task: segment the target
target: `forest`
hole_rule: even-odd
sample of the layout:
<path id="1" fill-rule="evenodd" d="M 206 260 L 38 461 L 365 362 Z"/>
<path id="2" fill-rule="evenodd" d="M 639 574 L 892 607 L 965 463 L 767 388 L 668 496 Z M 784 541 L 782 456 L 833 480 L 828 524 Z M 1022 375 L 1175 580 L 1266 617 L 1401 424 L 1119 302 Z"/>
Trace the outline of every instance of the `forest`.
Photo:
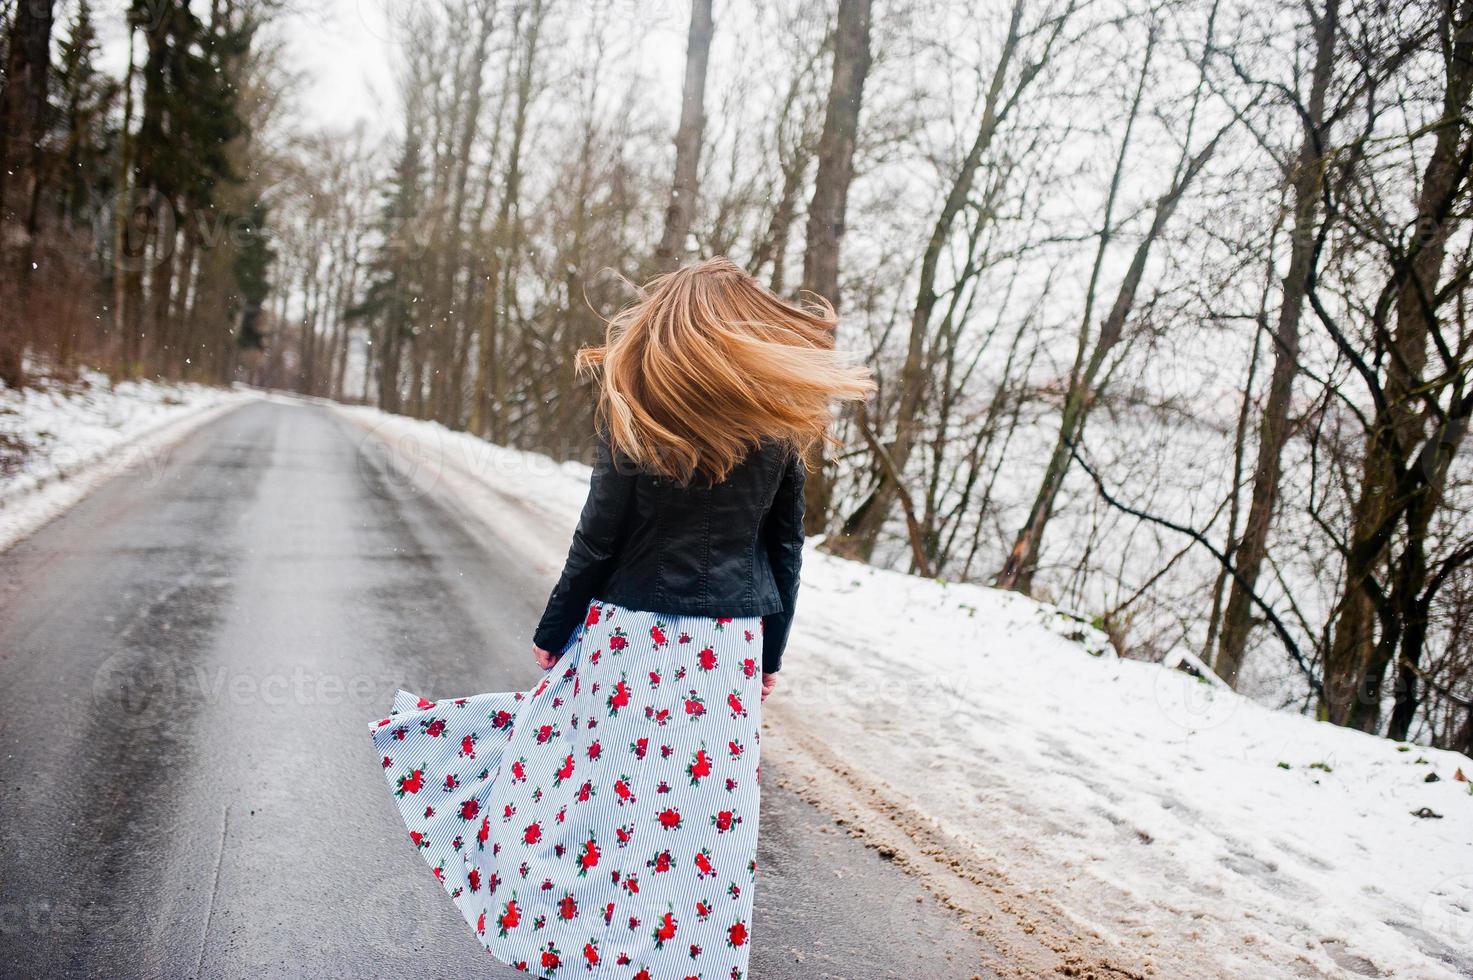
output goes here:
<path id="1" fill-rule="evenodd" d="M 377 124 L 326 125 L 301 109 L 304 71 L 280 37 L 300 11 L 284 0 L 0 0 L 0 384 L 17 388 L 99 372 L 109 377 L 239 383 L 370 405 L 559 458 L 589 457 L 594 398 L 573 360 L 648 278 L 692 260 L 727 255 L 783 297 L 822 296 L 840 311 L 837 343 L 874 370 L 879 394 L 833 421 L 842 446 L 808 481 L 806 529 L 834 554 L 947 581 L 980 583 L 1044 598 L 1105 631 L 1122 657 L 1177 662 L 1263 702 L 1370 733 L 1473 753 L 1473 468 L 1465 437 L 1473 407 L 1473 0 L 835 0 L 426 0 L 375 9 L 391 52 Z"/>

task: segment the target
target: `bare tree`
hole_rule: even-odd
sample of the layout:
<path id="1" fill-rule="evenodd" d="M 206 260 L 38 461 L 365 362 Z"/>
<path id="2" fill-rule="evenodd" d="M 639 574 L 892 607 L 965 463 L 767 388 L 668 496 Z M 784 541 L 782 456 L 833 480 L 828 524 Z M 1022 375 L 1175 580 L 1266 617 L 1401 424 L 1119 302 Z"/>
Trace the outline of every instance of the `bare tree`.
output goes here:
<path id="1" fill-rule="evenodd" d="M 1457 220 L 1472 195 L 1473 133 L 1468 120 L 1473 92 L 1473 0 L 1442 0 L 1436 39 L 1443 66 L 1441 114 L 1432 127 L 1433 144 L 1414 195 L 1416 219 L 1407 238 L 1389 241 L 1390 273 L 1373 306 L 1370 324 L 1376 358 L 1369 361 L 1327 308 L 1312 278 L 1309 297 L 1321 322 L 1368 389 L 1374 407 L 1346 550 L 1346 581 L 1326 656 L 1322 715 L 1332 722 L 1374 732 L 1380 726 L 1382 693 L 1388 667 L 1400 656 L 1396 735 L 1404 738 L 1417 696 L 1418 670 L 1424 652 L 1427 604 L 1454 571 L 1473 558 L 1473 547 L 1455 549 L 1437 570 L 1428 568 L 1429 530 L 1442 501 L 1447 476 L 1473 413 L 1473 369 L 1466 326 L 1442 311 L 1461 294 L 1473 271 L 1464 264 L 1443 282 L 1447 247 Z M 1440 361 L 1429 375 L 1429 354 L 1436 352 Z M 1375 203 L 1380 193 L 1370 188 L 1365 199 Z"/>
<path id="2" fill-rule="evenodd" d="M 845 228 L 845 215 L 853 172 L 859 119 L 865 83 L 870 67 L 871 0 L 840 0 L 834 36 L 833 72 L 819 145 L 817 172 L 808 211 L 802 288 L 824 299 L 838 308 L 840 299 L 838 275 L 840 248 Z M 825 529 L 830 508 L 831 480 L 822 471 L 809 478 L 805 485 L 805 531 L 813 535 Z"/>
<path id="3" fill-rule="evenodd" d="M 1328 0 L 1320 13 L 1309 7 L 1314 42 L 1314 60 L 1307 100 L 1293 105 L 1301 124 L 1300 146 L 1288 174 L 1293 204 L 1288 265 L 1280 287 L 1281 296 L 1274 335 L 1274 363 L 1258 432 L 1258 454 L 1252 482 L 1251 502 L 1245 525 L 1233 551 L 1237 574 L 1232 581 L 1213 667 L 1219 677 L 1235 686 L 1252 626 L 1253 603 L 1249 593 L 1256 588 L 1279 495 L 1283 447 L 1290 434 L 1290 404 L 1300 356 L 1300 322 L 1310 275 L 1323 171 L 1332 148 L 1328 145 L 1332 120 L 1326 116 L 1326 99 L 1335 67 L 1339 28 L 1339 0 Z"/>
<path id="4" fill-rule="evenodd" d="M 1103 370 L 1123 338 L 1154 245 L 1161 239 L 1181 199 L 1209 161 L 1232 125 L 1231 121 L 1193 153 L 1190 123 L 1170 187 L 1155 200 L 1150 223 L 1138 242 L 1116 292 L 1115 300 L 1094 334 L 1093 301 L 1105 255 L 1114 234 L 1114 207 L 1127 162 L 1131 134 L 1140 109 L 1156 40 L 1156 26 L 1152 25 L 1105 207 L 1093 271 L 1078 334 L 1078 342 L 1061 413 L 1058 434 L 1029 513 L 995 581 L 999 587 L 1026 592 L 1030 591 L 1043 537 L 1087 419 L 1104 386 Z M 1212 48 L 1209 25 L 1208 41 L 1203 47 L 1203 80 L 1197 91 L 1198 101 L 1205 91 L 1205 62 Z"/>
<path id="5" fill-rule="evenodd" d="M 665 272 L 675 269 L 684 253 L 693 220 L 698 194 L 699 164 L 705 129 L 705 94 L 708 64 L 713 31 L 713 0 L 692 0 L 680 121 L 675 137 L 676 155 L 674 175 L 662 238 L 655 251 L 654 271 Z"/>
<path id="6" fill-rule="evenodd" d="M 977 131 L 949 187 L 921 257 L 916 299 L 911 313 L 909 339 L 900 378 L 900 395 L 888 451 L 893 466 L 880 469 L 875 489 L 845 522 L 833 545 L 836 550 L 868 560 L 900 487 L 915 441 L 926 383 L 925 352 L 939 295 L 937 279 L 941 258 L 952 237 L 954 224 L 971 197 L 978 173 L 1005 121 L 1049 61 L 1076 5 L 1072 2 L 1044 21 L 1041 30 L 1045 38 L 1041 52 L 1014 77 L 1013 66 L 1024 38 L 1023 17 L 1027 3 L 1015 0 L 1008 21 L 1008 27 L 981 105 Z"/>

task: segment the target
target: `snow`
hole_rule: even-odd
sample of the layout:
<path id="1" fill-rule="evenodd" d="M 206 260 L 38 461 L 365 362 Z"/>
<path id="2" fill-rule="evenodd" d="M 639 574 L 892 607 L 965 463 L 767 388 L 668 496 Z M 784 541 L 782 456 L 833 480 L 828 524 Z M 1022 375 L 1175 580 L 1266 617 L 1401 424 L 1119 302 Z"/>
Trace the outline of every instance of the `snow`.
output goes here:
<path id="1" fill-rule="evenodd" d="M 169 448 L 188 432 L 231 407 L 254 396 L 252 392 L 190 384 L 164 384 L 146 381 L 111 383 L 102 375 L 86 374 L 77 382 L 46 381 L 22 390 L 0 387 L 0 550 L 6 549 L 68 508 L 105 479 L 131 469 L 156 475 L 166 462 Z"/>
<path id="2" fill-rule="evenodd" d="M 1061 610 L 1012 593 L 918 578 L 831 557 L 808 545 L 793 635 L 777 695 L 850 766 L 879 782 L 976 854 L 1003 865 L 1012 879 L 1048 895 L 1079 923 L 1130 949 L 1204 948 L 1224 975 L 1262 978 L 1355 975 L 1442 979 L 1473 975 L 1473 794 L 1457 772 L 1473 776 L 1473 762 L 1460 754 L 1395 743 L 1269 708 L 1176 669 L 1115 658 L 1101 634 Z M 340 410 L 376 434 L 389 458 L 405 462 L 406 487 L 450 493 L 495 529 L 521 542 L 531 558 L 555 571 L 587 489 L 588 467 L 500 447 L 433 425 L 357 408 Z M 1413 816 L 1425 806 L 1442 819 Z"/>

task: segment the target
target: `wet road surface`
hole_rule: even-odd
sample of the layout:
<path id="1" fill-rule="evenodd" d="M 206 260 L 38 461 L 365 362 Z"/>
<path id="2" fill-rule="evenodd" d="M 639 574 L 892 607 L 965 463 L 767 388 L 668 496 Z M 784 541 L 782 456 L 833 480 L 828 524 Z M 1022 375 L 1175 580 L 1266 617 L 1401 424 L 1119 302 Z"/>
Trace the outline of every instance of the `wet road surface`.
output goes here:
<path id="1" fill-rule="evenodd" d="M 365 731 L 400 686 L 435 697 L 531 687 L 539 675 L 527 641 L 551 582 L 487 528 L 431 496 L 409 494 L 364 446 L 362 432 L 325 407 L 254 401 L 205 426 L 169 452 L 162 466 L 126 472 L 0 559 L 0 973 L 35 977 L 520 976 L 488 958 L 404 836 Z M 751 978 L 971 978 L 978 940 L 901 871 L 835 829 L 826 815 L 785 791 L 766 767 Z"/>

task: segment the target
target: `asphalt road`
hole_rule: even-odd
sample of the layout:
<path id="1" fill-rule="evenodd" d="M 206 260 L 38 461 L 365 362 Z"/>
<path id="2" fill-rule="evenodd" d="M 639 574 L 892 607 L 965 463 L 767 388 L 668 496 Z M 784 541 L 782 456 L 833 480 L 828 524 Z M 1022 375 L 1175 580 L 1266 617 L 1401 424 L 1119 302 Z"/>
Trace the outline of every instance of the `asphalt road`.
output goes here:
<path id="1" fill-rule="evenodd" d="M 0 968 L 4 975 L 130 977 L 523 976 L 496 968 L 405 839 L 365 731 L 400 686 L 435 697 L 531 687 L 539 675 L 527 641 L 549 584 L 489 528 L 459 513 L 454 502 L 402 493 L 352 425 L 323 407 L 255 401 L 203 427 L 154 466 L 128 471 L 0 558 Z M 782 789 L 766 765 L 751 976 L 756 980 L 973 977 L 978 940 L 902 872 L 838 831 L 823 813 Z"/>

